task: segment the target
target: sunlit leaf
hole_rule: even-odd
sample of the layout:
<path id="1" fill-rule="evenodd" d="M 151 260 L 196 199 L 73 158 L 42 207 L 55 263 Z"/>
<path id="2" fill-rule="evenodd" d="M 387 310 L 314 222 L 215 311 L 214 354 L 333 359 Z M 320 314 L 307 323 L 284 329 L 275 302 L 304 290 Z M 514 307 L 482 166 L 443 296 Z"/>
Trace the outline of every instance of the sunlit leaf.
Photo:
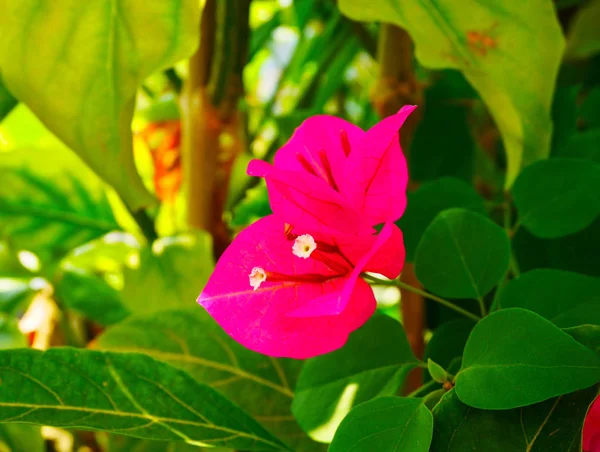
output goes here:
<path id="1" fill-rule="evenodd" d="M 363 327 L 351 334 L 345 346 L 329 354 L 307 360 L 300 375 L 297 385 L 292 410 L 303 429 L 315 439 L 322 442 L 330 442 L 337 427 L 353 406 L 378 396 L 394 394 L 403 382 L 408 372 L 420 363 L 412 353 L 405 334 L 400 324 L 390 317 L 383 315 L 375 315 Z"/>
<path id="2" fill-rule="evenodd" d="M 29 349 L 21 349 L 0 351 L 0 422 L 22 422 L 68 428 L 111 431 L 141 438 L 184 441 L 197 444 L 203 443 L 249 450 L 281 450 L 286 448 L 242 410 L 207 386 L 197 382 L 184 372 L 141 354 L 123 354 L 66 348 L 56 348 L 45 352 Z"/>
<path id="3" fill-rule="evenodd" d="M 352 410 L 340 424 L 329 450 L 331 452 L 368 452 L 372 451 L 385 452 L 403 451 L 420 452 L 427 452 L 431 441 L 433 428 L 433 416 L 420 399 L 393 397 L 381 397 L 359 405 Z"/>
<path id="4" fill-rule="evenodd" d="M 60 256 L 76 246 L 111 231 L 120 229 L 103 194 L 98 195 L 89 191 L 78 178 L 72 175 L 63 175 L 63 179 L 58 182 L 38 175 L 29 170 L 8 167 L 0 169 L 0 233 L 8 237 L 15 248 L 31 250 L 42 255 Z"/>
<path id="5" fill-rule="evenodd" d="M 133 268 L 125 268 L 125 285 L 122 293 L 122 297 L 125 307 L 133 313 L 146 313 L 178 307 L 188 307 L 195 306 L 196 299 L 202 290 L 214 267 L 212 255 L 212 245 L 210 236 L 202 231 L 194 234 L 160 238 L 151 246 L 141 249 L 138 265 Z"/>
<path id="6" fill-rule="evenodd" d="M 59 0 L 42 4 L 35 0 L 6 0 L 0 20 L 0 27 L 3 31 L 3 44 L 0 51 L 0 65 L 4 82 L 15 97 L 28 105 L 47 126 L 119 192 L 133 210 L 153 201 L 137 174 L 133 158 L 130 125 L 137 86 L 154 71 L 174 63 L 192 53 L 197 42 L 199 9 L 197 0 L 162 0 L 147 2 L 101 0 L 91 3 L 82 3 L 77 0 Z"/>
<path id="7" fill-rule="evenodd" d="M 505 185 L 509 188 L 522 167 L 549 155 L 551 132 L 550 109 L 555 80 L 564 47 L 564 39 L 551 0 L 524 1 L 506 0 L 501 3 L 492 3 L 449 0 L 434 2 L 383 0 L 341 0 L 339 5 L 343 13 L 356 20 L 391 22 L 407 30 L 416 46 L 416 56 L 423 65 L 434 69 L 455 68 L 460 70 L 486 103 L 497 123 L 502 135 L 508 158 L 508 166 Z"/>
<path id="8" fill-rule="evenodd" d="M 303 435 L 290 411 L 295 382 L 303 361 L 284 359 L 276 359 L 250 351 L 230 338 L 202 307 L 194 306 L 189 308 L 135 316 L 106 330 L 96 341 L 94 347 L 114 351 L 134 351 L 146 354 L 184 370 L 198 381 L 214 388 L 242 407 L 272 432 L 296 450 L 310 452 L 317 450 L 319 446 Z"/>

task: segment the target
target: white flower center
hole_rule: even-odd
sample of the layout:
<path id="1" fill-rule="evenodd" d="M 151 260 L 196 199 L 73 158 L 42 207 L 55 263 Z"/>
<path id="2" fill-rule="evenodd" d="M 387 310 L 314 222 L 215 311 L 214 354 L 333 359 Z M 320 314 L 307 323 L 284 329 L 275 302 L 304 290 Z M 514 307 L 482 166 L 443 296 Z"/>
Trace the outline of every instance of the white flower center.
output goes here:
<path id="1" fill-rule="evenodd" d="M 301 258 L 307 259 L 317 247 L 317 245 L 313 237 L 308 234 L 304 234 L 297 237 L 293 245 L 292 250 L 294 255 Z"/>
<path id="2" fill-rule="evenodd" d="M 257 290 L 260 287 L 261 283 L 265 281 L 267 276 L 265 270 L 260 267 L 254 267 L 249 275 L 249 282 L 250 284 L 253 288 L 253 290 Z"/>

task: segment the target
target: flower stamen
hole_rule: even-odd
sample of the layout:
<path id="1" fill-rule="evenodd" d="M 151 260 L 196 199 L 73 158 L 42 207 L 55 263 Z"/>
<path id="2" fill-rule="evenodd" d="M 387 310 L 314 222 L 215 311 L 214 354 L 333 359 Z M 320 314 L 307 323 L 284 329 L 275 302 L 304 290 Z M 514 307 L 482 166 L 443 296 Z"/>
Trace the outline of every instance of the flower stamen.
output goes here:
<path id="1" fill-rule="evenodd" d="M 249 275 L 249 282 L 255 292 L 259 288 L 262 283 L 267 279 L 267 275 L 264 269 L 260 267 L 254 267 Z"/>
<path id="2" fill-rule="evenodd" d="M 312 253 L 317 247 L 317 245 L 313 237 L 309 234 L 303 234 L 296 238 L 292 247 L 293 254 L 298 257 L 306 259 L 309 258 Z"/>

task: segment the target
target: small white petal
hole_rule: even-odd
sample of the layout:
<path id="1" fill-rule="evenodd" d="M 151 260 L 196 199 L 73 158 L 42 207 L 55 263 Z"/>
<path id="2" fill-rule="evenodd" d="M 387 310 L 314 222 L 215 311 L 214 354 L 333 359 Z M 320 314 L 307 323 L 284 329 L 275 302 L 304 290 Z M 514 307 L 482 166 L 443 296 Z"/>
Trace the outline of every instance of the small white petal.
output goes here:
<path id="1" fill-rule="evenodd" d="M 266 279 L 266 274 L 265 270 L 260 267 L 254 267 L 249 275 L 249 282 L 250 284 L 253 288 L 253 290 L 257 290 L 260 286 Z"/>
<path id="2" fill-rule="evenodd" d="M 317 247 L 317 245 L 313 237 L 309 234 L 305 234 L 297 237 L 292 248 L 293 254 L 298 257 L 302 258 L 307 259 Z"/>

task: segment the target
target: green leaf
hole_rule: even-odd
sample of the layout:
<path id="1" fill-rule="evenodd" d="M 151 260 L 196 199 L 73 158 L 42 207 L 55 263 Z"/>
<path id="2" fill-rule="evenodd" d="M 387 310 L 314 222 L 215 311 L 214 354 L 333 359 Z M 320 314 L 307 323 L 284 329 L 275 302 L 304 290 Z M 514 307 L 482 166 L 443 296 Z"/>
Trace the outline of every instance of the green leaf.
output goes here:
<path id="1" fill-rule="evenodd" d="M 433 380 L 439 383 L 444 383 L 448 380 L 448 376 L 444 368 L 430 359 L 427 359 L 427 367 L 429 374 Z"/>
<path id="2" fill-rule="evenodd" d="M 314 452 L 319 447 L 303 434 L 290 412 L 294 385 L 302 363 L 296 360 L 276 359 L 250 351 L 230 338 L 200 305 L 191 308 L 165 311 L 159 313 L 134 316 L 119 324 L 108 328 L 96 341 L 94 347 L 114 351 L 141 352 L 184 370 L 198 381 L 214 388 L 247 411 L 268 429 L 298 451 Z"/>
<path id="3" fill-rule="evenodd" d="M 570 21 L 569 25 L 564 58 L 570 60 L 584 59 L 600 52 L 600 31 L 597 26 L 600 21 L 600 1 L 596 0 L 590 0 L 581 7 Z"/>
<path id="4" fill-rule="evenodd" d="M 5 452 L 46 452 L 46 446 L 44 440 L 41 435 L 40 428 L 33 426 L 21 424 L 7 424 L 5 425 L 0 425 L 0 451 Z"/>
<path id="5" fill-rule="evenodd" d="M 376 313 L 363 327 L 351 334 L 345 346 L 334 352 L 307 360 L 298 379 L 292 410 L 301 427 L 313 438 L 321 442 L 330 442 L 337 427 L 353 406 L 376 397 L 395 394 L 410 370 L 419 365 L 419 361 L 413 355 L 402 327 L 395 319 Z"/>
<path id="6" fill-rule="evenodd" d="M 354 408 L 341 423 L 330 447 L 328 452 L 369 452 L 373 451 L 384 452 L 404 451 L 419 452 L 428 452 L 433 430 L 433 418 L 431 413 L 419 399 L 395 397 L 381 397 L 361 404 Z"/>
<path id="7" fill-rule="evenodd" d="M 240 228 L 245 227 L 263 217 L 272 213 L 269 201 L 268 194 L 265 183 L 261 182 L 258 186 L 248 189 L 245 196 L 233 209 L 231 218 L 229 222 L 230 227 L 235 228 Z"/>
<path id="8" fill-rule="evenodd" d="M 481 320 L 473 329 L 465 348 L 461 369 L 456 378 L 456 392 L 461 401 L 474 408 L 491 409 L 507 409 L 525 406 L 588 387 L 600 381 L 600 359 L 590 350 L 556 327 L 549 321 L 530 311 L 518 308 L 512 308 L 496 312 Z"/>
<path id="9" fill-rule="evenodd" d="M 0 121 L 2 121 L 13 109 L 17 105 L 18 101 L 17 99 L 13 97 L 11 93 L 7 90 L 3 83 L 0 77 Z"/>
<path id="10" fill-rule="evenodd" d="M 26 347 L 29 346 L 26 339 L 19 329 L 17 320 L 13 317 L 6 315 L 0 315 L 0 349 L 6 349 Z"/>
<path id="11" fill-rule="evenodd" d="M 449 367 L 455 358 L 462 357 L 464 348 L 470 333 L 475 323 L 468 319 L 456 319 L 443 324 L 435 330 L 431 338 L 426 345 L 423 360 L 427 362 L 430 358 L 447 370 L 451 371 Z M 429 375 L 424 375 L 424 381 L 430 380 Z"/>
<path id="12" fill-rule="evenodd" d="M 523 274 L 517 278 L 510 281 L 503 290 L 498 300 L 498 307 L 505 308 L 517 307 L 530 310 L 551 321 L 559 328 L 566 328 L 587 323 L 600 324 L 600 279 L 574 273 L 550 269 L 537 269 Z"/>
<path id="13" fill-rule="evenodd" d="M 448 209 L 439 214 L 425 231 L 415 254 L 415 271 L 418 278 L 428 289 L 443 296 L 454 298 L 481 298 L 495 286 L 508 267 L 510 255 L 510 246 L 508 238 L 504 230 L 488 219 L 476 213 L 463 209 Z"/>
<path id="14" fill-rule="evenodd" d="M 519 229 L 513 239 L 512 244 L 521 272 L 536 268 L 552 268 L 579 273 L 591 276 L 600 277 L 600 260 L 596 258 L 600 253 L 600 235 L 598 231 L 600 227 L 600 217 L 595 222 L 580 232 L 555 239 L 541 239 L 534 236 L 524 228 Z"/>
<path id="15" fill-rule="evenodd" d="M 431 452 L 455 452 L 474 451 L 497 452 L 581 452 L 581 443 L 582 427 L 587 410 L 597 394 L 597 387 L 593 386 L 587 389 L 529 406 L 516 409 L 499 411 L 479 410 L 463 404 L 453 390 L 447 393 L 433 410 L 434 430 Z"/>
<path id="16" fill-rule="evenodd" d="M 423 184 L 414 192 L 408 194 L 408 201 L 405 213 L 397 223 L 403 232 L 407 261 L 413 261 L 415 252 L 423 234 L 427 227 L 441 211 L 452 208 L 462 208 L 483 214 L 486 213 L 483 201 L 471 186 L 465 182 L 455 178 L 443 178 Z"/>
<path id="17" fill-rule="evenodd" d="M 198 383 L 186 373 L 141 354 L 124 354 L 67 348 L 56 348 L 45 352 L 29 349 L 21 349 L 0 351 L 0 422 L 21 422 L 61 427 L 114 432 L 142 438 L 181 441 L 201 445 L 201 443 L 251 450 L 281 450 L 286 448 L 247 414 L 208 386 Z"/>
<path id="18" fill-rule="evenodd" d="M 600 212 L 600 199 L 597 195 L 600 190 L 600 164 L 595 164 L 585 160 L 556 158 L 536 163 L 526 168 L 515 182 L 512 191 L 520 222 L 534 235 L 544 238 L 552 238 L 559 237 L 580 231 L 592 223 L 597 217 Z"/>
<path id="19" fill-rule="evenodd" d="M 600 127 L 600 86 L 594 86 L 589 92 L 583 101 L 580 108 L 581 119 L 587 127 Z"/>
<path id="20" fill-rule="evenodd" d="M 35 293 L 30 284 L 30 278 L 0 277 L 0 312 L 7 313 L 15 313 L 17 309 L 28 304 L 33 297 Z"/>
<path id="21" fill-rule="evenodd" d="M 190 307 L 195 305 L 195 301 L 206 283 L 214 267 L 212 256 L 212 244 L 210 234 L 198 231 L 197 233 L 157 239 L 151 247 L 147 247 L 141 250 L 139 264 L 136 268 L 126 268 L 125 273 L 125 285 L 122 293 L 122 297 L 125 307 L 133 313 L 146 313 L 178 307 Z"/>
<path id="22" fill-rule="evenodd" d="M 341 0 L 339 5 L 343 13 L 356 20 L 390 22 L 407 30 L 416 46 L 416 56 L 420 63 L 432 69 L 453 68 L 459 69 L 485 102 L 499 127 L 507 154 L 508 166 L 505 185 L 510 187 L 522 167 L 549 155 L 551 132 L 550 110 L 555 81 L 564 49 L 564 39 L 551 0 L 522 1 L 518 0 L 506 0 L 501 3 L 447 0 L 434 2 L 404 2 L 393 0 Z"/>
<path id="23" fill-rule="evenodd" d="M 594 325 L 588 324 L 572 327 L 563 329 L 563 331 L 573 337 L 577 341 L 583 345 L 594 351 L 598 355 L 600 355 L 600 326 L 595 324 Z"/>
<path id="24" fill-rule="evenodd" d="M 600 129 L 592 129 L 578 133 L 572 135 L 561 150 L 556 153 L 557 157 L 574 158 L 579 158 L 592 161 L 596 164 L 600 164 Z"/>
<path id="25" fill-rule="evenodd" d="M 102 444 L 102 451 L 109 452 L 206 452 L 231 452 L 231 449 L 217 448 L 201 448 L 190 444 L 178 442 L 172 442 L 145 440 L 137 438 L 111 434 Z"/>
<path id="26" fill-rule="evenodd" d="M 82 314 L 87 318 L 103 325 L 110 325 L 121 321 L 129 315 L 129 311 L 124 307 L 120 293 L 101 278 L 90 273 L 73 267 L 60 271 L 54 285 L 56 297 L 67 307 Z"/>
<path id="27" fill-rule="evenodd" d="M 151 2 L 129 2 L 122 0 L 102 0 L 89 4 L 74 0 L 58 0 L 43 5 L 36 0 L 6 0 L 0 20 L 0 27 L 3 31 L 3 44 L 0 51 L 0 64 L 4 81 L 11 92 L 29 107 L 50 129 L 120 193 L 128 205 L 135 210 L 152 202 L 152 198 L 145 188 L 136 171 L 132 149 L 131 122 L 137 86 L 153 72 L 169 66 L 192 53 L 198 40 L 199 2 L 192 0 L 159 0 Z"/>
<path id="28" fill-rule="evenodd" d="M 73 248 L 103 234 L 120 228 L 115 220 L 108 202 L 103 194 L 97 195 L 89 191 L 78 178 L 68 173 L 62 175 L 62 179 L 58 181 L 40 176 L 24 169 L 7 167 L 0 169 L 0 233 L 10 238 L 11 243 L 15 248 L 34 251 L 42 256 L 56 257 L 64 254 Z"/>

